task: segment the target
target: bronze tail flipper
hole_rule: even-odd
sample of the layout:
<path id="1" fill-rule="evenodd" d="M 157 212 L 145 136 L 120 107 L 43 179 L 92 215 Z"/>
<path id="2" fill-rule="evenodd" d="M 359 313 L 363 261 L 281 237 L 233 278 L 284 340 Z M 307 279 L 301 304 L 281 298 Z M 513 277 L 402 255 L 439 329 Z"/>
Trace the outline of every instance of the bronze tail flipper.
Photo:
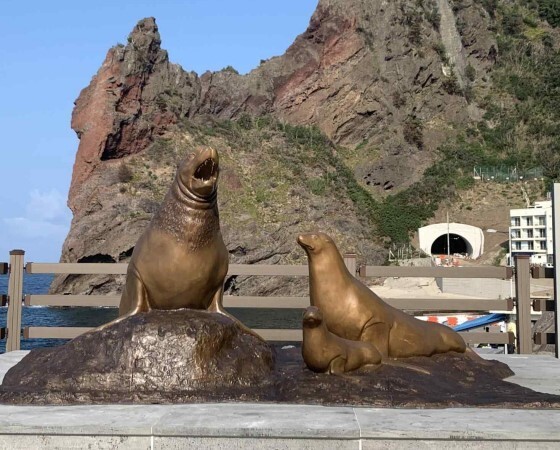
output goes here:
<path id="1" fill-rule="evenodd" d="M 95 329 L 92 331 L 99 331 L 122 321 L 127 318 L 140 312 L 146 312 L 150 310 L 147 291 L 144 284 L 140 278 L 137 271 L 131 264 L 128 269 L 126 283 L 122 293 L 119 308 L 119 316 L 118 318 Z"/>
<path id="2" fill-rule="evenodd" d="M 252 335 L 256 337 L 260 340 L 264 342 L 264 339 L 259 335 L 225 310 L 223 306 L 223 287 L 221 287 L 214 295 L 211 303 L 207 310 L 210 312 L 215 312 L 223 315 L 229 318 L 234 322 L 238 324 L 243 330 Z"/>

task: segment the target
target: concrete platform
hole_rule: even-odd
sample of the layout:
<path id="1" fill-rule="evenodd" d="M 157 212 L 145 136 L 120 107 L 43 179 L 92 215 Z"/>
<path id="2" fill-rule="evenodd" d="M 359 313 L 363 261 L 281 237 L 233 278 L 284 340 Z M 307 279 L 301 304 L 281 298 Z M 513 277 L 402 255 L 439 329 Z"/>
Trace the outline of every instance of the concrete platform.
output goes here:
<path id="1" fill-rule="evenodd" d="M 516 410 L 473 408 L 435 409 L 391 409 L 264 404 L 220 404 L 160 405 L 107 405 L 54 407 L 8 406 L 0 405 L 0 449 L 56 448 L 73 449 L 89 448 L 102 449 L 184 449 L 195 448 L 322 449 L 427 448 L 520 448 L 560 448 L 560 410 Z M 560 362 L 549 356 L 487 355 L 505 362 L 518 374 L 509 380 L 544 392 L 560 393 Z M 26 351 L 0 355 L 0 379 L 6 370 L 22 358 Z"/>

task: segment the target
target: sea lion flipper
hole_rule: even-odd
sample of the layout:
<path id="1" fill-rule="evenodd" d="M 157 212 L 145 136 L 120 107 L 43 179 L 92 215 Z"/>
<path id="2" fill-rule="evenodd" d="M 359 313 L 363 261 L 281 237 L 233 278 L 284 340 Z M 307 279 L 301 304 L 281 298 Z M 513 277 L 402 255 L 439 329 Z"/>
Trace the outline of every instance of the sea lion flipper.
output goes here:
<path id="1" fill-rule="evenodd" d="M 345 372 L 346 360 L 347 359 L 340 355 L 336 357 L 329 363 L 328 373 L 332 374 L 342 374 Z"/>
<path id="2" fill-rule="evenodd" d="M 96 328 L 92 331 L 99 331 L 118 323 L 129 317 L 141 312 L 146 312 L 151 309 L 148 302 L 148 293 L 144 284 L 140 278 L 135 268 L 130 264 L 128 269 L 126 283 L 122 293 L 119 308 L 119 317 L 114 320 Z"/>
<path id="3" fill-rule="evenodd" d="M 212 299 L 212 301 L 208 308 L 208 312 L 213 312 L 221 314 L 227 317 L 237 324 L 241 328 L 246 332 L 258 338 L 259 340 L 264 341 L 264 339 L 250 328 L 246 326 L 236 318 L 226 311 L 223 306 L 223 286 L 217 290 Z"/>
<path id="4" fill-rule="evenodd" d="M 119 315 L 123 316 L 126 315 L 127 317 L 142 311 L 147 311 L 150 309 L 147 290 L 138 272 L 132 263 L 130 264 L 127 273 L 126 283 L 122 293 L 119 308 Z"/>
<path id="5" fill-rule="evenodd" d="M 92 330 L 90 331 L 99 331 L 105 329 L 110 326 L 114 325 L 121 322 L 125 319 L 134 315 L 140 312 L 142 312 L 140 308 L 138 308 L 132 310 L 125 314 L 115 319 Z"/>
<path id="6" fill-rule="evenodd" d="M 226 312 L 223 306 L 223 287 L 220 287 L 213 296 L 212 301 L 209 307 L 208 306 L 208 311 L 213 312 L 219 313 L 230 317 L 229 313 Z"/>
<path id="7" fill-rule="evenodd" d="M 396 359 L 391 358 L 383 361 L 384 364 L 408 369 L 412 371 L 413 371 L 427 375 L 431 375 L 430 371 L 422 367 L 412 364 L 396 360 Z"/>
<path id="8" fill-rule="evenodd" d="M 367 342 L 372 343 L 380 354 L 382 358 L 387 358 L 389 355 L 389 341 L 388 337 L 390 332 L 389 326 L 383 322 L 369 320 L 364 326 L 359 339 L 363 342 Z"/>

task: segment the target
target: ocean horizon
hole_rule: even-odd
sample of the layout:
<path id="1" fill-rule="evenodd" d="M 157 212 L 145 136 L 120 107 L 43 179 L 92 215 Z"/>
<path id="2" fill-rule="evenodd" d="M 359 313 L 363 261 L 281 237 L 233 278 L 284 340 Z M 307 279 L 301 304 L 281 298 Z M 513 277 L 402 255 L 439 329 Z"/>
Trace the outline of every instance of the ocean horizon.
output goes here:
<path id="1" fill-rule="evenodd" d="M 55 307 L 33 306 L 29 307 L 23 306 L 22 311 L 22 327 L 41 326 L 93 327 L 101 325 L 110 321 L 118 316 L 118 308 L 96 307 Z M 296 329 L 301 327 L 302 309 L 262 309 L 228 308 L 229 312 L 251 328 L 277 328 Z M 50 274 L 24 274 L 24 281 L 23 294 L 47 294 L 54 276 Z M 21 337 L 21 350 L 28 350 L 41 347 L 51 347 L 63 344 L 69 340 L 63 339 L 25 339 Z M 0 295 L 7 294 L 8 286 L 8 275 L 0 275 Z M 8 307 L 0 307 L 0 327 L 6 327 L 7 313 Z M 0 339 L 0 353 L 5 353 L 6 339 Z"/>

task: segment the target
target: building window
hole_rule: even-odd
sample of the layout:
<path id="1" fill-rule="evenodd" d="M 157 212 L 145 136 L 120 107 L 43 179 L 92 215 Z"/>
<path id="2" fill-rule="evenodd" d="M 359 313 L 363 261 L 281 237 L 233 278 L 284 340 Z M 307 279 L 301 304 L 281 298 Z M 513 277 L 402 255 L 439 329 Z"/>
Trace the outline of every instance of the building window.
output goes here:
<path id="1" fill-rule="evenodd" d="M 531 217 L 526 217 L 526 225 L 528 226 L 532 226 L 533 224 L 533 218 Z"/>
<path id="2" fill-rule="evenodd" d="M 540 244 L 540 249 L 542 250 L 546 250 L 547 247 L 546 242 L 547 241 L 541 241 Z"/>
<path id="3" fill-rule="evenodd" d="M 513 217 L 511 220 L 511 225 L 514 226 L 520 226 L 520 217 Z"/>
<path id="4" fill-rule="evenodd" d="M 514 242 L 513 245 L 514 250 L 521 250 L 521 242 Z"/>
<path id="5" fill-rule="evenodd" d="M 543 216 L 539 217 L 538 218 L 538 225 L 540 226 L 544 226 L 546 224 L 545 221 L 545 217 Z"/>
<path id="6" fill-rule="evenodd" d="M 539 232 L 539 237 L 544 238 L 546 237 L 546 231 L 544 229 L 540 229 Z"/>
<path id="7" fill-rule="evenodd" d="M 528 241 L 528 250 L 534 250 L 534 242 L 530 241 L 529 243 Z"/>
<path id="8" fill-rule="evenodd" d="M 511 233 L 511 237 L 514 238 L 520 238 L 520 230 L 512 230 Z"/>
<path id="9" fill-rule="evenodd" d="M 527 237 L 529 238 L 533 238 L 533 230 L 527 230 Z"/>

